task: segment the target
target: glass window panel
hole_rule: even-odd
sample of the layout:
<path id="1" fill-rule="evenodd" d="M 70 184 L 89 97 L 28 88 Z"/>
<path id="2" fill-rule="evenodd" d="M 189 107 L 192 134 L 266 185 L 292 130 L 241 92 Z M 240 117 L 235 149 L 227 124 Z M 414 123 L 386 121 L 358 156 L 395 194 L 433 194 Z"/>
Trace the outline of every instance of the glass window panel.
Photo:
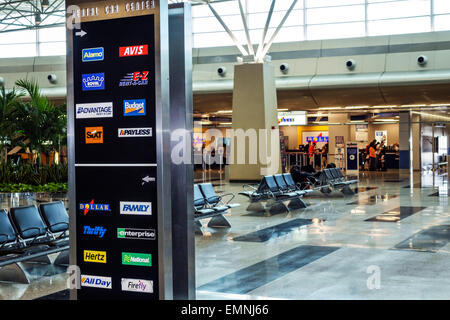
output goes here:
<path id="1" fill-rule="evenodd" d="M 249 13 L 268 12 L 269 12 L 270 7 L 272 2 L 272 0 L 247 0 L 248 10 Z M 280 0 L 275 3 L 274 11 L 285 11 L 289 9 L 293 2 L 293 0 L 284 0 L 280 1 Z M 301 9 L 303 8 L 303 1 L 299 0 L 294 7 L 294 10 Z"/>
<path id="2" fill-rule="evenodd" d="M 321 7 L 334 6 L 345 5 L 364 4 L 366 0 L 307 0 L 306 3 L 306 7 L 308 8 Z"/>
<path id="3" fill-rule="evenodd" d="M 205 17 L 214 16 L 207 5 L 194 5 L 196 6 L 192 6 L 192 16 L 193 18 L 200 17 Z"/>
<path id="4" fill-rule="evenodd" d="M 368 27 L 368 31 L 370 36 L 379 35 L 402 34 L 412 33 L 427 32 L 431 31 L 430 17 L 422 17 L 418 18 L 414 18 L 398 19 L 389 20 L 369 21 Z"/>
<path id="5" fill-rule="evenodd" d="M 299 41 L 304 40 L 304 26 L 295 26 L 293 27 L 284 27 L 280 30 L 275 39 L 273 43 L 288 42 Z M 250 36 L 251 42 L 255 45 L 259 45 L 263 33 L 263 29 L 258 29 L 254 30 L 250 30 Z M 269 28 L 265 41 L 267 42 L 270 40 L 276 29 L 277 28 Z"/>
<path id="6" fill-rule="evenodd" d="M 340 38 L 359 37 L 363 37 L 365 34 L 365 22 L 357 22 L 355 23 L 326 24 L 322 25 L 313 25 L 307 26 L 307 40 L 332 39 Z"/>
<path id="7" fill-rule="evenodd" d="M 66 43 L 64 42 L 49 42 L 45 43 L 40 43 L 39 49 L 41 57 L 42 56 L 49 56 L 62 55 L 66 55 Z"/>
<path id="8" fill-rule="evenodd" d="M 365 10 L 364 6 L 360 5 L 354 5 L 356 6 L 340 7 L 323 8 L 313 9 L 307 9 L 307 24 L 317 24 L 338 22 L 357 21 L 363 21 L 365 18 Z"/>
<path id="9" fill-rule="evenodd" d="M 239 6 L 237 1 L 226 1 L 222 2 L 212 3 L 212 6 L 217 13 L 222 16 L 223 15 L 231 15 L 240 14 Z M 208 6 L 206 6 L 208 9 L 209 10 Z"/>
<path id="10" fill-rule="evenodd" d="M 36 31 L 34 30 L 26 30 L 22 31 L 17 31 L 2 33 L 0 33 L 0 44 L 5 44 L 24 43 L 28 43 L 35 42 L 36 40 Z"/>
<path id="11" fill-rule="evenodd" d="M 234 46 L 234 42 L 233 42 L 226 32 L 214 32 L 212 33 L 198 33 L 193 35 L 194 48 L 211 47 Z M 238 40 L 244 43 L 245 39 L 245 33 L 239 31 L 234 33 Z"/>
<path id="12" fill-rule="evenodd" d="M 27 44 L 16 44 L 0 45 L 0 58 L 13 57 L 30 57 L 35 56 L 37 55 L 36 48 L 36 44 L 34 43 L 29 43 Z"/>
<path id="13" fill-rule="evenodd" d="M 249 29 L 253 29 L 264 28 L 268 15 L 268 13 L 256 13 L 252 14 L 249 14 L 248 25 Z M 283 25 L 287 27 L 290 26 L 296 26 L 303 25 L 303 10 L 293 10 L 288 17 Z M 282 12 L 274 12 L 271 19 L 270 26 L 276 27 L 280 24 L 286 13 L 286 11 Z"/>
<path id="14" fill-rule="evenodd" d="M 435 14 L 446 13 L 450 13 L 450 1 L 448 0 L 434 0 L 434 12 Z"/>
<path id="15" fill-rule="evenodd" d="M 410 0 L 408 1 L 393 1 L 385 3 L 381 3 L 371 4 L 368 5 L 368 19 L 371 20 L 386 19 L 419 16 L 430 15 L 431 8 L 429 0 Z"/>
<path id="16" fill-rule="evenodd" d="M 65 41 L 66 37 L 66 31 L 65 27 L 57 27 L 55 28 L 45 28 L 39 29 L 39 41 L 42 42 L 50 42 L 61 41 Z"/>
<path id="17" fill-rule="evenodd" d="M 224 31 L 223 27 L 215 17 L 210 17 L 208 18 L 197 18 L 193 19 L 193 32 L 196 33 L 207 32 Z M 230 30 L 243 30 L 243 25 L 241 15 L 237 16 L 233 16 L 221 16 L 222 19 Z"/>
<path id="18" fill-rule="evenodd" d="M 440 15 L 435 17 L 434 26 L 435 24 L 435 31 L 439 31 L 450 30 L 450 15 Z"/>

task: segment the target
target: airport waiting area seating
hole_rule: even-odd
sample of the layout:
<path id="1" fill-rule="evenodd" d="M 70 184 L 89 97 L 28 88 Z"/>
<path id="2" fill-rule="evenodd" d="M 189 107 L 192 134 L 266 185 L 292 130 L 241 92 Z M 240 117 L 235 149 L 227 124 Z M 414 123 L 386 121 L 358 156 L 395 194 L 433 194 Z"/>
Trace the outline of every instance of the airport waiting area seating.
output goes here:
<path id="1" fill-rule="evenodd" d="M 308 207 L 307 204 L 303 201 L 302 197 L 307 194 L 313 192 L 313 190 L 302 190 L 294 181 L 290 173 L 285 173 L 283 174 L 269 175 L 262 178 L 259 184 L 247 184 L 243 186 L 244 191 L 238 194 L 248 197 L 250 201 L 247 211 L 256 212 L 264 212 L 269 215 L 270 215 Z M 286 206 L 285 202 L 289 202 Z"/>
<path id="2" fill-rule="evenodd" d="M 36 205 L 10 208 L 8 211 L 4 209 L 0 210 L 0 281 L 23 283 L 29 284 L 30 280 L 23 263 L 29 263 L 52 264 L 49 255 L 54 254 L 59 254 L 53 262 L 53 265 L 69 266 L 69 241 L 68 237 L 69 223 L 69 217 L 62 201 L 57 202 L 41 203 L 38 208 Z"/>
<path id="3" fill-rule="evenodd" d="M 318 180 L 318 184 L 321 189 L 322 193 L 329 193 L 333 190 L 337 190 L 341 191 L 344 195 L 352 195 L 356 193 L 350 188 L 350 185 L 359 183 L 359 179 L 350 179 L 342 174 L 341 169 L 335 167 L 333 168 L 329 168 L 323 169 L 317 179 Z M 325 188 L 322 186 L 326 186 Z"/>
<path id="4" fill-rule="evenodd" d="M 198 234 L 203 234 L 202 227 L 200 220 L 208 218 L 211 218 L 207 226 L 211 228 L 229 228 L 232 226 L 229 222 L 222 214 L 228 213 L 230 209 L 240 206 L 238 203 L 231 203 L 235 196 L 234 194 L 230 193 L 219 196 L 216 192 L 212 183 L 203 183 L 201 184 L 194 184 L 194 223 L 196 228 L 195 232 Z M 225 200 L 228 196 L 229 198 Z"/>

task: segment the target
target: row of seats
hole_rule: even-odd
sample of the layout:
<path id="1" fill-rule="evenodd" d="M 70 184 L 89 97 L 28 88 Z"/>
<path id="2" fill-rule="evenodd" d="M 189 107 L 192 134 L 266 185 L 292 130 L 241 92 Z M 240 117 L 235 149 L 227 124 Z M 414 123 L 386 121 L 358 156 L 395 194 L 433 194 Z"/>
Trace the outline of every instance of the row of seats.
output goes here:
<path id="1" fill-rule="evenodd" d="M 326 175 L 327 179 L 330 184 L 338 186 L 339 185 L 348 185 L 358 183 L 358 180 L 356 179 L 351 180 L 344 176 L 342 172 L 339 168 L 328 168 L 323 170 L 324 174 Z"/>

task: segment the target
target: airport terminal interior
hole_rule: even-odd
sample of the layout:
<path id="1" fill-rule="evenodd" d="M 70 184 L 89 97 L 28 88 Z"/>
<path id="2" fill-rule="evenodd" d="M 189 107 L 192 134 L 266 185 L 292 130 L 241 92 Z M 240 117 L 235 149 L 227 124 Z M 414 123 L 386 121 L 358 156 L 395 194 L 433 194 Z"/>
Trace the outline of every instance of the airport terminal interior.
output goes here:
<path id="1" fill-rule="evenodd" d="M 183 90 L 171 89 L 170 98 L 186 119 L 189 146 L 184 152 L 193 156 L 182 177 L 172 170 L 171 189 L 184 191 L 189 209 L 176 212 L 187 219 L 184 234 L 192 237 L 193 259 L 188 265 L 192 289 L 186 298 L 201 300 L 345 300 L 450 299 L 450 222 L 448 162 L 450 149 L 450 0 L 245 0 L 169 1 L 169 12 L 184 9 L 185 29 L 169 32 L 184 39 L 183 58 Z M 152 251 L 153 257 L 130 253 L 131 262 L 123 255 L 133 250 L 132 241 L 154 248 L 155 230 L 133 223 L 149 212 L 142 199 L 112 199 L 109 204 L 99 195 L 77 197 L 108 175 L 97 160 L 81 164 L 90 155 L 110 164 L 104 148 L 112 148 L 122 163 L 128 159 L 117 154 L 132 153 L 118 143 L 125 140 L 145 154 L 146 126 L 157 126 L 161 123 L 143 121 L 163 104 L 156 93 L 156 103 L 142 97 L 155 84 L 143 65 L 133 63 L 148 56 L 159 61 L 147 46 L 128 52 L 139 44 L 139 31 L 130 22 L 121 41 L 118 60 L 112 60 L 112 45 L 93 41 L 90 37 L 95 22 L 81 22 L 80 36 L 67 29 L 68 5 L 80 5 L 81 17 L 89 16 L 89 9 L 83 10 L 85 1 L 53 0 L 0 0 L 0 225 L 0 300 L 68 300 L 73 297 L 68 255 L 75 247 L 92 251 L 89 271 L 82 271 L 80 297 L 112 291 L 108 263 L 121 263 L 110 254 L 103 262 L 92 258 L 109 241 L 122 250 L 122 269 L 129 273 L 122 280 L 122 292 L 129 291 L 132 298 L 150 292 L 133 287 L 135 279 L 145 279 L 146 265 L 156 270 L 164 250 Z M 168 1 L 109 1 L 140 11 Z M 96 99 L 96 85 L 116 94 L 109 105 L 106 96 Z M 101 225 L 104 212 L 116 215 L 117 225 Z M 119 168 L 114 174 L 128 188 L 126 168 Z M 112 122 L 113 112 L 127 127 L 139 127 L 138 134 Z M 158 138 L 163 129 L 155 127 L 156 143 L 148 145 L 158 151 L 163 141 Z M 170 192 L 159 195 L 175 207 L 178 201 Z M 156 182 L 147 175 L 138 186 L 143 188 Z M 75 169 L 88 173 L 76 181 L 71 174 Z M 112 276 L 112 289 L 120 291 L 120 282 Z M 141 282 L 161 291 L 156 280 Z M 116 71 L 102 70 L 107 64 L 117 63 Z M 182 69 L 171 59 L 170 73 Z M 174 99 L 174 91 L 182 91 L 184 101 Z M 129 69 L 120 65 L 126 59 L 132 63 Z M 107 136 L 111 126 L 118 136 Z M 159 228 L 155 239 L 163 239 Z"/>

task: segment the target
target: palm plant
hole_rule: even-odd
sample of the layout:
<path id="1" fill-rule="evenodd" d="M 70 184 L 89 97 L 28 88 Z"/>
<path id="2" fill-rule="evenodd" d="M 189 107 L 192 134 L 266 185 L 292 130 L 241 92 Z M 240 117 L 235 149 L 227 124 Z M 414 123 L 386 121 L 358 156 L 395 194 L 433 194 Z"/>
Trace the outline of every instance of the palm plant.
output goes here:
<path id="1" fill-rule="evenodd" d="M 15 109 L 20 103 L 20 99 L 23 95 L 23 93 L 16 92 L 14 88 L 8 92 L 6 90 L 4 86 L 0 86 L 0 152 L 2 160 L 3 158 L 3 152 L 5 147 L 8 140 L 11 140 L 15 133 L 14 130 L 13 119 L 12 115 Z"/>

